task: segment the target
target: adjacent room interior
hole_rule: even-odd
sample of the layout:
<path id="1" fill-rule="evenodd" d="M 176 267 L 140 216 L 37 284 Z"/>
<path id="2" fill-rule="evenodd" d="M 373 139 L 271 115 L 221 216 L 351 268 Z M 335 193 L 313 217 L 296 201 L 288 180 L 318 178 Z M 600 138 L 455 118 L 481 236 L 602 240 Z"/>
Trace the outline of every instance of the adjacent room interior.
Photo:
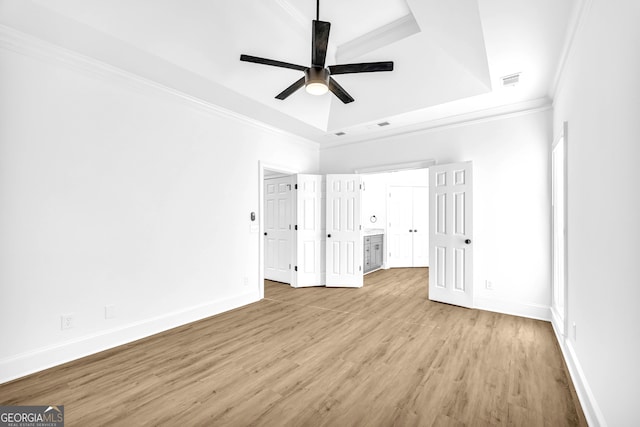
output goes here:
<path id="1" fill-rule="evenodd" d="M 640 5 L 625 0 L 508 1 L 340 0 L 206 1 L 0 0 L 0 340 L 0 406 L 60 405 L 69 425 L 109 424 L 264 425 L 640 425 L 636 388 L 640 381 L 639 288 L 635 266 L 640 238 L 640 167 L 639 75 Z"/>

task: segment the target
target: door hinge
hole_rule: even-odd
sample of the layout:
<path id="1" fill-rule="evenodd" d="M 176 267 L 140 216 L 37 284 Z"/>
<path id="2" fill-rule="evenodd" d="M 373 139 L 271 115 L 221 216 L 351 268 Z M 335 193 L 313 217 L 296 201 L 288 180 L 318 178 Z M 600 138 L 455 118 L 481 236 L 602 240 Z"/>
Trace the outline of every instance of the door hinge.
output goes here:
<path id="1" fill-rule="evenodd" d="M 298 226 L 296 223 L 295 228 L 296 232 L 298 230 Z"/>
<path id="2" fill-rule="evenodd" d="M 295 184 L 295 190 L 298 190 L 298 184 Z"/>
<path id="3" fill-rule="evenodd" d="M 359 229 L 362 230 L 362 225 L 359 225 Z"/>
<path id="4" fill-rule="evenodd" d="M 291 269 L 291 264 L 289 264 L 289 269 Z"/>
<path id="5" fill-rule="evenodd" d="M 294 269 L 296 271 L 298 271 L 298 266 L 295 266 Z"/>
<path id="6" fill-rule="evenodd" d="M 362 266 L 359 266 L 359 271 L 362 271 Z"/>
<path id="7" fill-rule="evenodd" d="M 360 191 L 361 190 L 363 189 L 363 185 L 361 183 L 359 186 Z"/>

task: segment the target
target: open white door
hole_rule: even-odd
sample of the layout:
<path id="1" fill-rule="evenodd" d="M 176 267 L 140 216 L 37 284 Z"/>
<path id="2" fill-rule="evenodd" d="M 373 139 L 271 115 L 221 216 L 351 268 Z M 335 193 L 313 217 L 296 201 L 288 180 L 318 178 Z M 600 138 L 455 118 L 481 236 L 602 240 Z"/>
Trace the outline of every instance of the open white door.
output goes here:
<path id="1" fill-rule="evenodd" d="M 320 175 L 297 174 L 296 179 L 296 201 L 295 250 L 294 287 L 324 286 L 325 278 L 325 200 L 324 177 Z"/>
<path id="2" fill-rule="evenodd" d="M 264 275 L 265 279 L 291 284 L 292 280 L 291 274 L 292 232 L 291 222 L 292 212 L 292 176 L 278 178 L 264 180 L 265 227 L 264 234 L 265 244 Z"/>
<path id="3" fill-rule="evenodd" d="M 326 246 L 326 287 L 363 287 L 363 238 L 361 228 L 361 176 L 353 174 L 326 175 L 326 231 L 327 235 Z"/>
<path id="4" fill-rule="evenodd" d="M 467 307 L 473 307 L 473 285 L 472 268 L 473 264 L 472 225 L 472 162 L 431 166 L 429 170 L 430 181 L 429 205 L 430 261 L 429 284 L 429 299 L 435 301 Z"/>

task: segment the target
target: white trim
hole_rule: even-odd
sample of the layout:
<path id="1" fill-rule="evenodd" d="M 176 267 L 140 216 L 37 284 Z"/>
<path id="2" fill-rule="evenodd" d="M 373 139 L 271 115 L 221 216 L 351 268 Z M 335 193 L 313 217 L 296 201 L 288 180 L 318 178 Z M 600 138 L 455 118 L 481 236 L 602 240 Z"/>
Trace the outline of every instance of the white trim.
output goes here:
<path id="1" fill-rule="evenodd" d="M 588 425 L 593 426 L 607 427 L 607 423 L 584 374 L 584 372 L 579 362 L 571 341 L 562 337 L 556 324 L 552 322 L 553 330 L 564 358 L 577 395 Z"/>
<path id="2" fill-rule="evenodd" d="M 278 135 L 292 137 L 297 141 L 290 141 L 308 148 L 319 149 L 319 143 L 225 108 L 202 99 L 169 87 L 93 58 L 84 55 L 21 32 L 13 28 L 0 24 L 0 48 L 51 64 L 59 65 L 104 81 L 125 85 L 134 90 L 165 96 L 171 101 L 179 101 L 202 112 L 229 119 Z"/>
<path id="3" fill-rule="evenodd" d="M 124 325 L 57 344 L 37 349 L 0 360 L 0 384 L 96 353 L 110 349 L 190 323 L 259 301 L 257 293 L 251 293 L 202 304 L 185 309 Z"/>
<path id="4" fill-rule="evenodd" d="M 523 303 L 518 301 L 504 300 L 475 296 L 473 308 L 483 310 L 512 315 L 540 320 L 549 321 L 551 320 L 551 312 L 549 306 L 532 303 Z"/>
<path id="5" fill-rule="evenodd" d="M 260 299 L 264 299 L 264 238 L 263 240 L 264 232 L 264 170 L 266 169 L 289 175 L 294 175 L 300 172 L 288 167 L 267 162 L 260 160 L 258 163 L 258 169 L 259 204 L 258 208 L 259 224 L 259 256 L 258 263 L 259 271 L 258 290 Z M 292 280 L 292 286 L 295 280 Z"/>
<path id="6" fill-rule="evenodd" d="M 375 173 L 392 172 L 408 170 L 421 169 L 428 168 L 436 164 L 436 160 L 432 159 L 425 160 L 416 162 L 410 162 L 394 164 L 390 164 L 370 167 L 355 169 L 353 173 L 360 174 L 368 174 Z"/>
<path id="7" fill-rule="evenodd" d="M 383 47 L 421 32 L 420 27 L 412 12 L 402 17 L 349 41 L 337 46 L 336 51 L 336 61 L 340 63 L 346 62 Z"/>
<path id="8" fill-rule="evenodd" d="M 551 291 L 551 304 L 552 313 L 558 320 L 562 320 L 563 326 L 562 336 L 568 336 L 569 326 L 569 297 L 568 293 L 569 281 L 568 257 L 569 249 L 569 241 L 568 236 L 569 230 L 568 211 L 568 123 L 566 120 L 563 124 L 563 130 L 561 134 L 552 144 L 550 155 L 550 167 L 553 168 L 553 154 L 559 143 L 562 141 L 563 159 L 563 193 L 564 197 L 562 201 L 563 207 L 563 220 L 565 228 L 563 235 L 564 256 L 563 257 L 564 284 L 563 295 L 563 317 L 554 309 L 555 283 L 555 243 L 555 218 L 553 213 L 554 181 L 553 182 L 554 171 L 551 169 L 551 213 L 551 282 L 552 286 Z"/>
<path id="9" fill-rule="evenodd" d="M 339 140 L 325 141 L 320 144 L 320 151 L 344 147 L 344 146 L 368 143 L 373 141 L 414 134 L 419 134 L 450 129 L 527 115 L 546 111 L 552 109 L 552 103 L 549 98 L 544 97 L 535 100 L 491 108 L 458 115 L 450 116 L 397 128 L 390 129 L 387 131 L 373 135 L 354 135 L 353 140 L 348 140 L 343 136 Z M 333 134 L 328 134 L 327 137 L 333 137 Z"/>
<path id="10" fill-rule="evenodd" d="M 592 0 L 578 0 L 576 5 L 566 32 L 565 38 L 562 51 L 558 61 L 558 65 L 550 89 L 550 94 L 554 102 L 557 93 L 561 87 L 563 82 L 564 72 L 569 57 L 572 51 L 574 41 L 577 33 L 584 23 L 585 17 L 592 4 Z"/>

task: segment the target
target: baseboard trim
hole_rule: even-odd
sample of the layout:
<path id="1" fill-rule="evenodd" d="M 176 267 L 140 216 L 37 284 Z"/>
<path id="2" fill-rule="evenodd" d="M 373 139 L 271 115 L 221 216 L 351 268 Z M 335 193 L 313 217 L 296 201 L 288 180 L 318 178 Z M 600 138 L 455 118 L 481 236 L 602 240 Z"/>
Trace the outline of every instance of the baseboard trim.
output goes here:
<path id="1" fill-rule="evenodd" d="M 256 302 L 261 300 L 256 292 L 207 303 L 111 329 L 57 344 L 37 349 L 0 360 L 0 384 L 4 383 L 62 364 L 125 344 L 177 327 Z"/>
<path id="2" fill-rule="evenodd" d="M 555 322 L 552 322 L 552 326 L 564 358 L 579 401 L 586 419 L 589 426 L 596 427 L 607 427 L 607 424 L 585 376 L 571 341 L 567 339 L 561 334 L 559 329 Z"/>
<path id="3" fill-rule="evenodd" d="M 551 311 L 549 306 L 530 303 L 523 303 L 515 301 L 510 301 L 494 299 L 483 297 L 474 297 L 474 308 L 477 309 L 524 317 L 538 320 L 551 321 Z"/>

